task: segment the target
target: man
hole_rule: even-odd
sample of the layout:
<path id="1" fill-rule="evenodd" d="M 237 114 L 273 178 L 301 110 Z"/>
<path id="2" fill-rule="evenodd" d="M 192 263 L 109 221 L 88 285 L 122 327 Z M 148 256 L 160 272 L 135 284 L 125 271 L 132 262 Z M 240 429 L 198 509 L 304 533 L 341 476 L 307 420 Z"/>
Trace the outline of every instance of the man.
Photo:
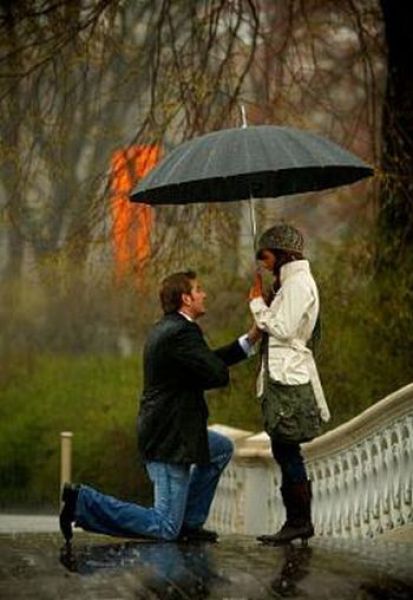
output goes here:
<path id="1" fill-rule="evenodd" d="M 129 537 L 142 536 L 166 540 L 178 539 L 216 541 L 217 533 L 203 529 L 221 472 L 232 457 L 233 443 L 221 434 L 207 430 L 208 411 L 204 397 L 204 390 L 226 386 L 229 382 L 228 367 L 246 358 L 259 335 L 258 329 L 254 326 L 248 333 L 226 346 L 214 351 L 209 348 L 196 321 L 205 311 L 206 294 L 193 271 L 173 273 L 162 282 L 160 298 L 164 316 L 151 330 L 144 348 L 144 387 L 138 419 L 138 431 L 139 447 L 148 473 L 154 486 L 154 507 L 146 508 L 104 495 L 88 486 L 65 486 L 63 492 L 64 506 L 60 516 L 61 531 L 68 542 L 72 536 L 72 522 L 86 530 L 112 535 Z"/>

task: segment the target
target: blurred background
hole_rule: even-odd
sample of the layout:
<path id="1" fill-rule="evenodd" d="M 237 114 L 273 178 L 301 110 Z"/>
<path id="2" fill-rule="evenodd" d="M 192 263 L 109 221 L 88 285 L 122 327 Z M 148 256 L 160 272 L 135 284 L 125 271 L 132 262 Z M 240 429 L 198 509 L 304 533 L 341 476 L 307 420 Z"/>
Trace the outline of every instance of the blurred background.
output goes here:
<path id="1" fill-rule="evenodd" d="M 128 193 L 157 161 L 180 142 L 216 129 L 240 126 L 242 104 L 250 124 L 288 125 L 317 132 L 349 149 L 375 168 L 375 178 L 334 190 L 255 202 L 259 232 L 281 218 L 303 230 L 307 254 L 320 287 L 322 303 L 322 336 L 316 356 L 333 417 L 329 427 L 334 427 L 412 380 L 413 318 L 412 312 L 413 202 L 413 106 L 412 40 L 408 28 L 408 6 L 386 0 L 80 0 L 0 2 L 0 106 L 0 507 L 47 510 L 57 506 L 59 479 L 59 431 L 74 431 L 74 478 L 124 498 L 149 501 L 150 492 L 136 452 L 135 420 L 141 387 L 141 356 L 145 334 L 160 314 L 157 292 L 162 276 L 174 270 L 194 268 L 208 291 L 208 312 L 201 324 L 212 347 L 243 333 L 250 324 L 247 297 L 254 267 L 248 202 L 151 208 L 129 203 Z M 255 359 L 233 369 L 230 388 L 209 393 L 210 421 L 254 431 L 262 430 L 259 404 L 255 398 Z"/>

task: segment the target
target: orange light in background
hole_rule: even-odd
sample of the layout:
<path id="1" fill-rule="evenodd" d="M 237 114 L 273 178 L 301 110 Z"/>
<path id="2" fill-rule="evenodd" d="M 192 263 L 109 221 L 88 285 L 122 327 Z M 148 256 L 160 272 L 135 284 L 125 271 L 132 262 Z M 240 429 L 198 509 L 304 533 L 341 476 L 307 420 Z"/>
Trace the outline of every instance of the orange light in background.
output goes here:
<path id="1" fill-rule="evenodd" d="M 160 147 L 152 145 L 135 145 L 126 149 L 118 150 L 113 153 L 111 161 L 111 204 L 113 224 L 112 231 L 112 236 L 115 259 L 117 281 L 121 282 L 132 270 L 136 272 L 139 280 L 145 265 L 151 254 L 150 239 L 151 228 L 153 223 L 153 210 L 149 205 L 129 202 L 129 194 L 139 179 L 145 176 L 158 161 L 160 156 Z"/>

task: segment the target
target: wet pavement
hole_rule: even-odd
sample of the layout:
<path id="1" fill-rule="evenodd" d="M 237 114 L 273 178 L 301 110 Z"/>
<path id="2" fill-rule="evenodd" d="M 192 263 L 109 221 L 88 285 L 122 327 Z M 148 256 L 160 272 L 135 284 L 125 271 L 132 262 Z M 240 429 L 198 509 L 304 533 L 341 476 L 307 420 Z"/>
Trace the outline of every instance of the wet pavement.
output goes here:
<path id="1" fill-rule="evenodd" d="M 37 532 L 35 533 L 55 532 L 59 532 L 59 523 L 58 514 L 30 514 L 8 513 L 0 513 L 0 534 L 9 533 L 22 533 Z"/>
<path id="2" fill-rule="evenodd" d="M 409 600 L 413 598 L 413 543 L 379 540 L 346 540 L 322 538 L 314 538 L 306 548 L 299 545 L 280 548 L 260 546 L 253 537 L 237 536 L 223 536 L 217 544 L 185 544 L 122 540 L 76 531 L 73 544 L 70 549 L 62 545 L 62 537 L 57 533 L 17 533 L 0 535 L 0 599 L 34 598 L 44 600 L 60 598 L 112 600 L 166 598 L 170 599 L 209 598 L 232 600 L 278 598 L 376 600 Z"/>

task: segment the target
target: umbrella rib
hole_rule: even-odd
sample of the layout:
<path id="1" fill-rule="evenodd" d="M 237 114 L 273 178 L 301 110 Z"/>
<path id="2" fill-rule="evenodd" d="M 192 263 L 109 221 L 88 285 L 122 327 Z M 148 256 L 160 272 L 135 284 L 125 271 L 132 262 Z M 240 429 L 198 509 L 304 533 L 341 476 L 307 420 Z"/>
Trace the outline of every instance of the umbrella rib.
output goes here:
<path id="1" fill-rule="evenodd" d="M 289 130 L 284 131 L 286 139 L 290 141 L 291 140 L 295 143 L 297 143 L 300 147 L 300 149 L 305 149 L 305 147 L 299 139 L 297 140 L 295 135 L 291 132 Z M 283 150 L 287 153 L 292 162 L 296 168 L 299 168 L 299 164 L 296 158 L 292 152 L 291 152 L 286 144 L 283 145 Z M 321 166 L 320 161 L 318 161 L 319 166 Z M 307 150 L 306 153 L 308 154 Z"/>
<path id="2" fill-rule="evenodd" d="M 164 179 L 168 181 L 180 166 L 182 162 L 186 160 L 187 156 L 193 152 L 193 148 L 194 144 L 188 144 L 188 148 L 183 151 L 181 146 L 176 147 L 180 149 L 180 154 L 177 160 L 172 162 L 172 163 L 169 167 L 168 171 Z M 168 186 L 168 183 L 163 184 Z"/>

